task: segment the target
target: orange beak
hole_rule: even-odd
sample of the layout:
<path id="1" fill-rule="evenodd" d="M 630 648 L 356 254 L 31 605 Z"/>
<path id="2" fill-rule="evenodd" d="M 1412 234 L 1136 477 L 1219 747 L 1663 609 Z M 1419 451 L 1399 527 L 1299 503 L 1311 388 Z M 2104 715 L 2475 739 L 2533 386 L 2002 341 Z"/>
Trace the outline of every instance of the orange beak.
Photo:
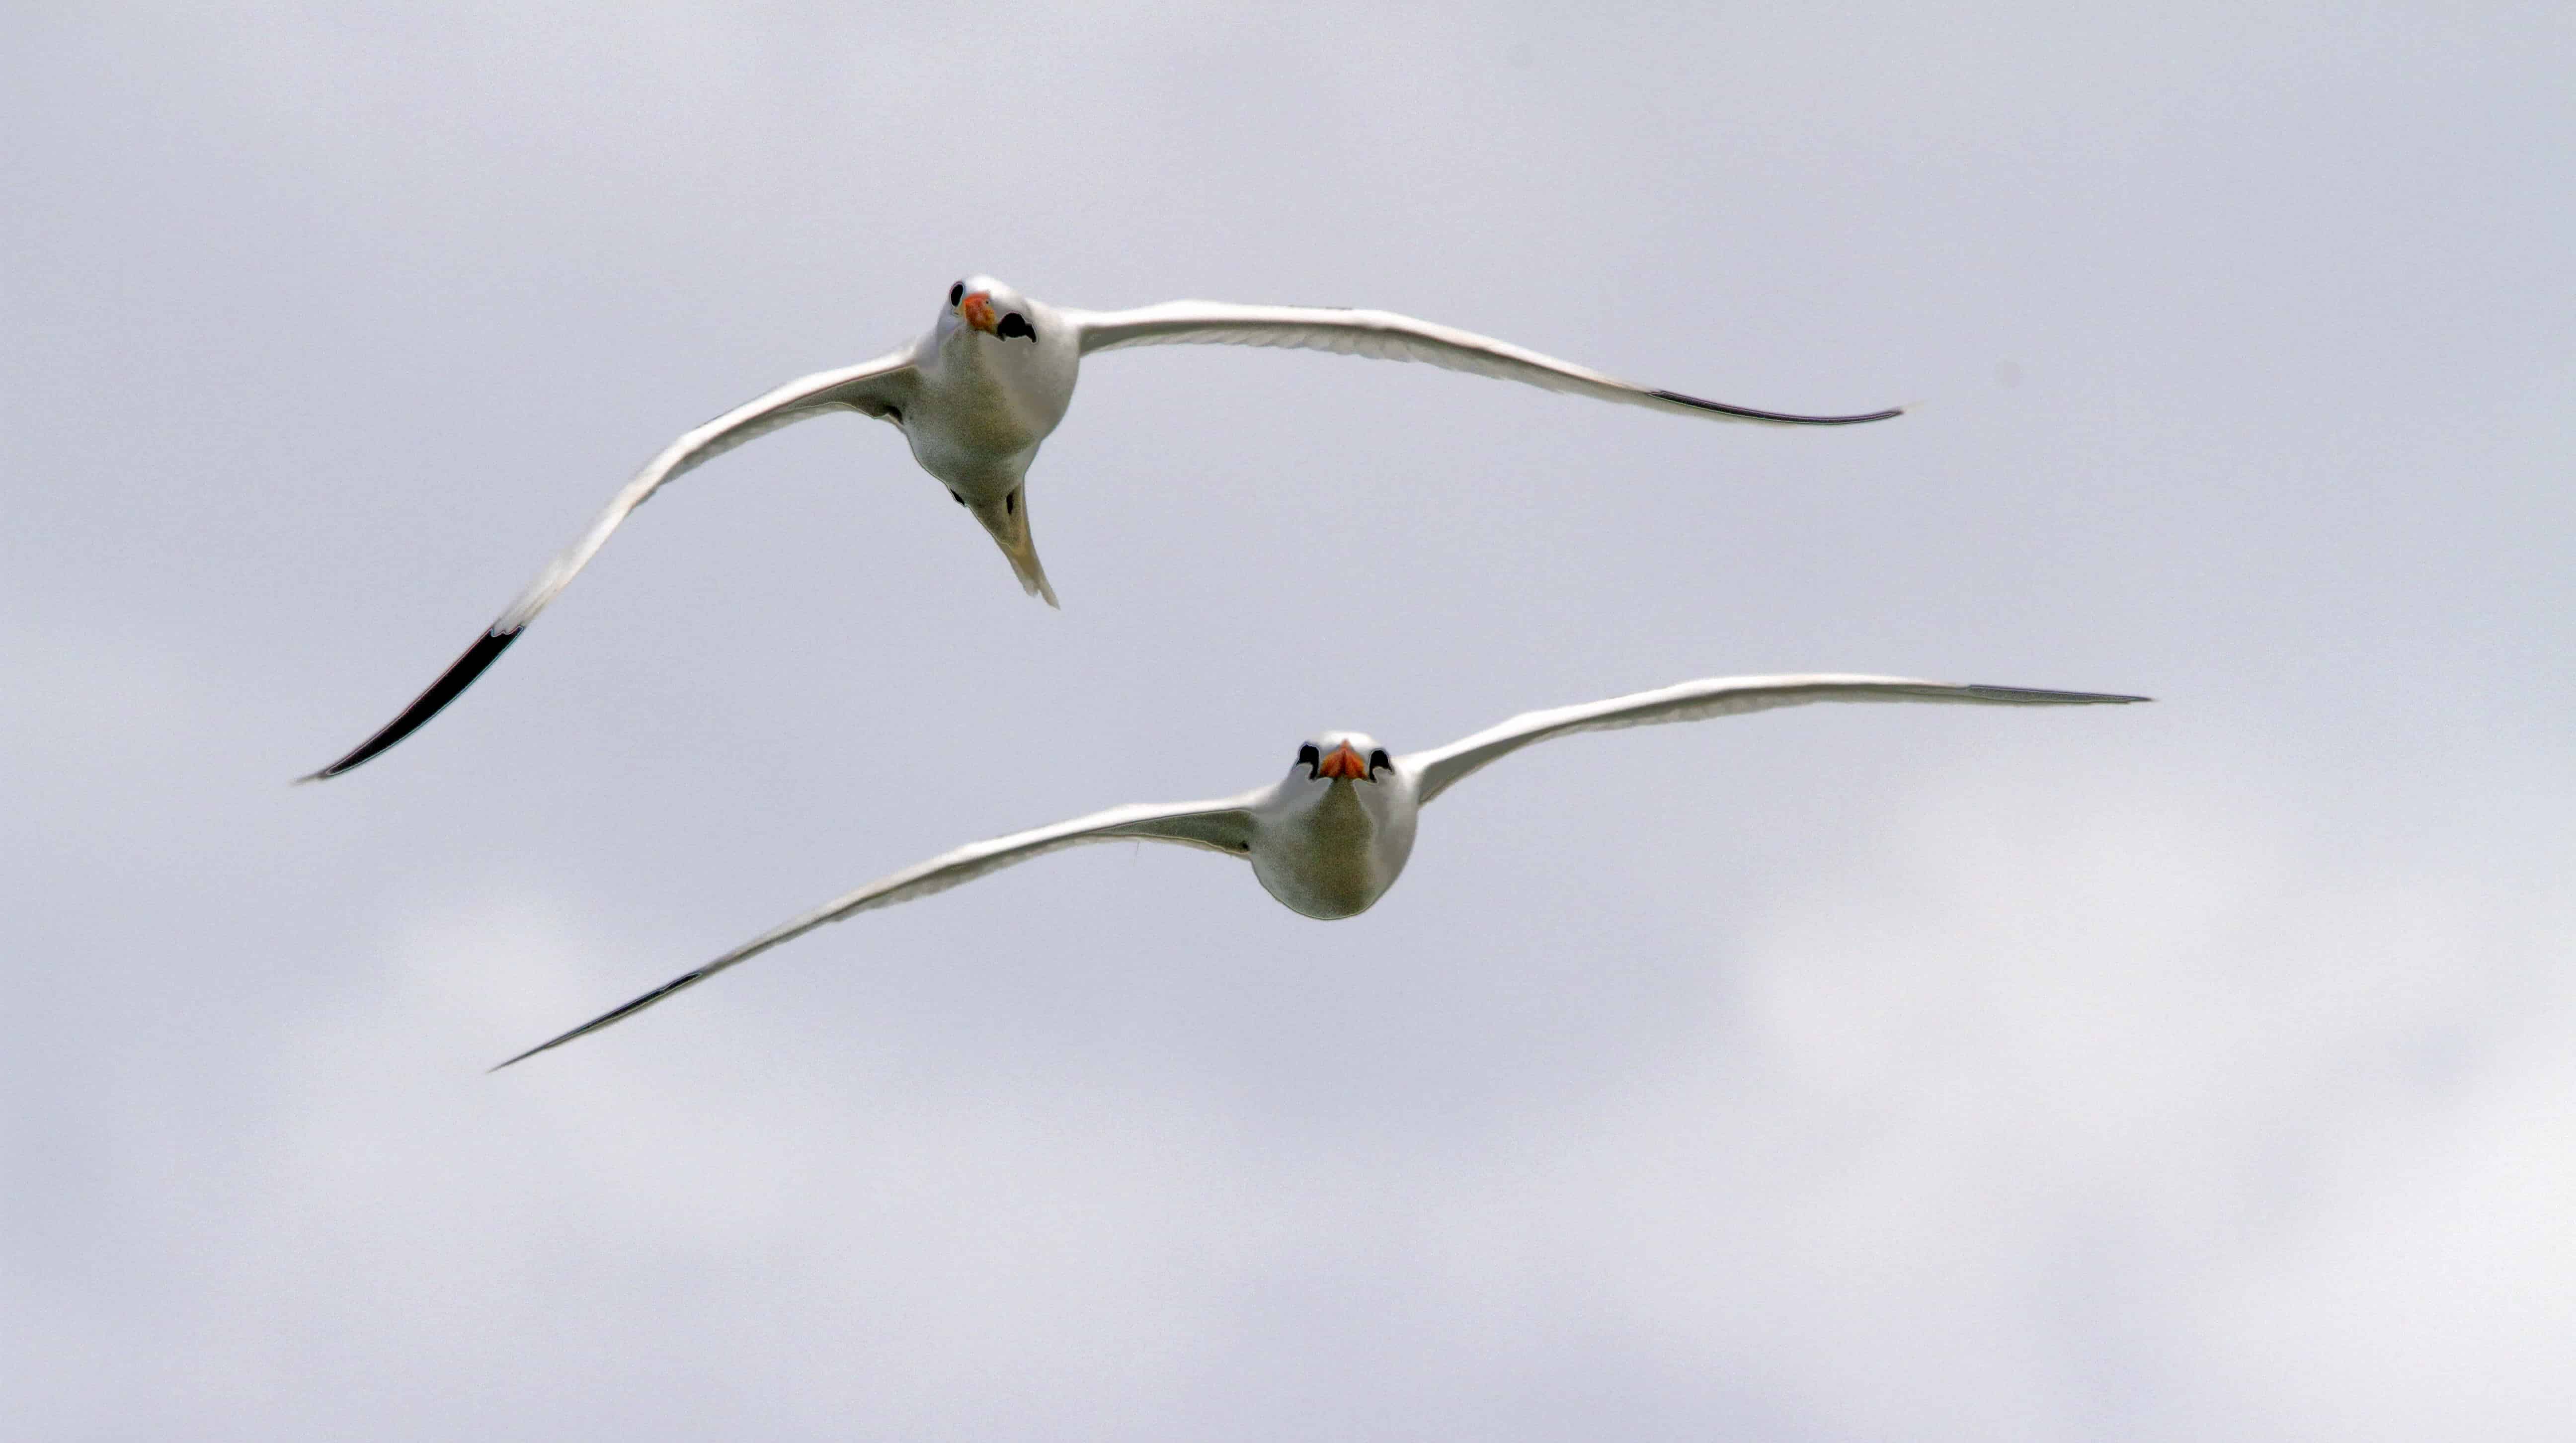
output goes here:
<path id="1" fill-rule="evenodd" d="M 1345 741 L 1321 760 L 1317 767 L 1317 775 L 1325 778 L 1342 779 L 1367 779 L 1369 774 L 1365 760 Z"/>
<path id="2" fill-rule="evenodd" d="M 989 334 L 994 332 L 996 324 L 989 292 L 978 291 L 964 297 L 960 303 L 960 310 L 967 323 L 975 329 Z"/>

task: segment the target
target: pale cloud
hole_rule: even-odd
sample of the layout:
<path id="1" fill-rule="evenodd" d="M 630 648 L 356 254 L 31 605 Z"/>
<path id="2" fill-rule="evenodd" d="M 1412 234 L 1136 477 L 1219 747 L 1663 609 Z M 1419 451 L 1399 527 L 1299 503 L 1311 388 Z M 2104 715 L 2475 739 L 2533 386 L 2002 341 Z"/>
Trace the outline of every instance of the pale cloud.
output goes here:
<path id="1" fill-rule="evenodd" d="M 732 1415 L 820 1433 L 857 1416 L 888 1434 L 958 1424 L 1035 1437 L 1061 1425 L 1152 1432 L 1207 1415 L 1207 1390 L 1282 1372 L 1289 1392 L 1338 1386 L 1293 1355 L 1245 1370 L 1231 1353 L 1378 1341 L 1342 1363 L 1370 1395 L 1502 1427 L 1445 1389 L 1537 1405 L 1583 1370 L 1575 1343 L 1664 1380 L 1725 1379 L 1788 1431 L 1815 1436 L 2192 1436 L 2212 1418 L 2261 1418 L 2280 1435 L 2328 1437 L 2475 1382 L 2489 1431 L 2538 1437 L 2565 1404 L 2545 1344 L 2575 1261 L 2548 1220 L 2570 1139 L 2547 1118 L 2565 1073 L 2543 1041 L 2576 1020 L 2576 997 L 2520 964 L 2565 943 L 2568 897 L 2506 897 L 2473 874 L 2402 878 L 2306 845 L 2291 797 L 2217 783 L 2241 772 L 2113 782 L 2056 748 L 2022 780 L 2064 802 L 1999 806 L 1979 771 L 1932 776 L 1823 868 L 1756 909 L 1712 905 L 1682 1052 L 1649 1050 L 1613 1084 L 1413 1157 L 1232 1117 L 1218 1093 L 1152 1089 L 1073 1054 L 1015 1062 L 878 1032 L 826 1052 L 783 1056 L 772 1019 L 700 1004 L 638 1046 L 483 1079 L 444 1048 L 461 1031 L 531 1036 L 588 1007 L 638 938 L 603 936 L 539 894 L 492 895 L 397 924 L 375 979 L 300 1010 L 215 1175 L 179 1185 L 212 1213 L 257 1203 L 249 1232 L 186 1225 L 161 1277 L 183 1307 L 157 1324 L 191 1401 L 335 1432 L 378 1405 L 529 1430 L 648 1428 Z M 1310 1400 L 1255 1435 L 1357 1414 Z M 461 1413 L 442 1391 L 457 1376 L 488 1380 Z M 612 1318 L 594 1300 L 644 1296 L 663 1306 Z"/>

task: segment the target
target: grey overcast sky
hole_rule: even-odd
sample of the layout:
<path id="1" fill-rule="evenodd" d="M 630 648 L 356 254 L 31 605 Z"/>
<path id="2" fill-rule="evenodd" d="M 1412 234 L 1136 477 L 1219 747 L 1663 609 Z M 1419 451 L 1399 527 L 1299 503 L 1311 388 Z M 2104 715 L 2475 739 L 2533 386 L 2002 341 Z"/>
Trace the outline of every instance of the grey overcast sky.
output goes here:
<path id="1" fill-rule="evenodd" d="M 2576 447 L 2576 13 L 2563 4 L 1749 7 L 643 5 L 17 7 L 0 53 L 0 418 L 9 440 L 0 552 L 0 941 L 0 1397 L 25 1438 L 1885 1439 L 2558 1438 L 2576 1409 L 2576 901 L 2569 456 Z M 1897 423 L 1816 433 L 1703 425 L 1430 370 L 1295 353 L 1157 350 L 1101 356 L 1031 478 L 1031 512 L 1064 611 L 1040 607 L 882 426 L 823 420 L 739 450 L 662 494 L 474 691 L 399 750 L 328 786 L 286 786 L 384 722 L 668 438 L 775 383 L 909 338 L 970 270 L 1084 307 L 1195 297 L 1394 307 L 1685 391 L 1794 410 L 1926 403 Z M 1520 711 L 1721 673 L 1825 668 L 2155 694 L 2128 711 L 1821 708 L 1564 742 L 1485 773 L 1430 810 L 1410 874 L 1365 918 L 1307 922 L 1204 853 L 1093 847 L 816 934 L 627 1025 L 493 1078 L 483 1067 L 859 882 L 957 843 L 1115 803 L 1228 793 L 1273 777 L 1316 726 L 1427 746 Z"/>

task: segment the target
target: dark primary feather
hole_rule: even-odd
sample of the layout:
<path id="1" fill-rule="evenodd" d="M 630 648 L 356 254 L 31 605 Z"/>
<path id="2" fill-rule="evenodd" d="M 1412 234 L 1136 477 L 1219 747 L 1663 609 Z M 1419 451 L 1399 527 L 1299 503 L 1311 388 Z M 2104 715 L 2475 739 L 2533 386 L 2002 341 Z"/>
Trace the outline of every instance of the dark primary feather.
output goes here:
<path id="1" fill-rule="evenodd" d="M 1869 413 L 1846 415 L 1808 415 L 1770 411 L 1717 402 L 1669 390 L 1657 389 L 1652 394 L 1672 402 L 1715 413 L 1778 423 L 1817 426 L 1832 426 L 1868 423 L 1894 418 L 1903 414 L 1903 408 L 1888 408 Z"/>
<path id="2" fill-rule="evenodd" d="M 309 782 L 335 777 L 360 765 L 404 739 L 441 710 L 475 680 L 521 633 L 516 630 L 486 632 L 392 721 L 341 758 L 298 781 Z"/>
<path id="3" fill-rule="evenodd" d="M 694 428 L 664 448 L 617 493 L 569 550 L 561 552 L 461 656 L 390 723 L 340 759 L 299 781 L 335 778 L 391 748 L 428 721 L 473 682 L 588 562 L 629 514 L 666 483 L 755 438 L 807 418 L 845 409 L 878 416 L 899 413 L 899 403 L 909 399 L 909 349 L 854 366 L 800 378 Z"/>

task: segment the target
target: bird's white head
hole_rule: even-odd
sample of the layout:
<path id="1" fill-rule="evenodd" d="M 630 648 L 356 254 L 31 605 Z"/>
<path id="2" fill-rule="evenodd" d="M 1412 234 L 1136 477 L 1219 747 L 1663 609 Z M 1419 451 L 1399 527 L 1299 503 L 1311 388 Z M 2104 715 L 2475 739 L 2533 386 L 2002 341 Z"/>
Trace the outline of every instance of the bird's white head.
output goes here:
<path id="1" fill-rule="evenodd" d="M 1035 344 L 1040 338 L 1038 307 L 1014 287 L 989 275 L 975 274 L 956 281 L 948 290 L 939 325 L 943 337 L 956 330 L 977 333 L 1002 341 L 1024 339 Z"/>
<path id="2" fill-rule="evenodd" d="M 1318 788 L 1337 785 L 1376 784 L 1394 770 L 1390 754 L 1366 733 L 1332 730 L 1302 743 L 1289 776 L 1291 784 L 1302 781 Z"/>

